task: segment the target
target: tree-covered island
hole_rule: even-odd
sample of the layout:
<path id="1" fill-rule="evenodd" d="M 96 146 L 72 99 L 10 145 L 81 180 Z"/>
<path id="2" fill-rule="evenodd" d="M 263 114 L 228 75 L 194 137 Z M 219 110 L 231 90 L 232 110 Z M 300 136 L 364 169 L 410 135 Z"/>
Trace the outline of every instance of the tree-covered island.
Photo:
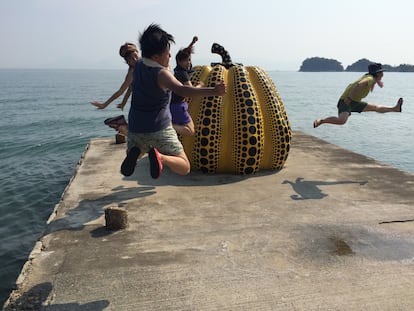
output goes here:
<path id="1" fill-rule="evenodd" d="M 299 71 L 302 72 L 339 72 L 343 71 L 354 72 L 366 72 L 369 64 L 374 63 L 367 59 L 363 58 L 348 66 L 347 66 L 345 70 L 340 62 L 334 59 L 330 59 L 319 57 L 312 57 L 304 60 L 301 65 Z M 398 66 L 394 66 L 383 64 L 382 67 L 389 72 L 414 72 L 414 65 L 402 64 Z"/>

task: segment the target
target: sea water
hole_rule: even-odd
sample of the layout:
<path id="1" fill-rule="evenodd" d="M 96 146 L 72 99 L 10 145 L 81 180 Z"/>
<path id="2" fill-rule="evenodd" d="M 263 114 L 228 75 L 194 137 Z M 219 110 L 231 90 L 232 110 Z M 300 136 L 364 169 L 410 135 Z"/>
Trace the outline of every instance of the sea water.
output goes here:
<path id="1" fill-rule="evenodd" d="M 123 113 L 115 106 L 120 100 L 113 103 L 105 110 L 98 110 L 89 103 L 94 100 L 104 101 L 112 95 L 122 83 L 126 70 L 4 70 L 0 71 L 0 214 L 0 306 L 6 300 L 35 242 L 45 228 L 46 222 L 66 187 L 89 140 L 96 137 L 113 137 L 115 132 L 103 124 L 103 120 Z M 399 97 L 404 97 L 403 113 L 353 113 L 345 126 L 323 125 L 315 130 L 312 125 L 314 119 L 337 114 L 336 105 L 338 98 L 347 84 L 357 79 L 362 73 L 309 73 L 273 71 L 269 72 L 282 98 L 293 130 L 317 136 L 332 143 L 414 174 L 414 87 L 414 73 L 384 73 L 385 88 L 377 88 L 366 98 L 370 102 L 394 106 Z M 124 114 L 130 109 L 127 104 Z"/>

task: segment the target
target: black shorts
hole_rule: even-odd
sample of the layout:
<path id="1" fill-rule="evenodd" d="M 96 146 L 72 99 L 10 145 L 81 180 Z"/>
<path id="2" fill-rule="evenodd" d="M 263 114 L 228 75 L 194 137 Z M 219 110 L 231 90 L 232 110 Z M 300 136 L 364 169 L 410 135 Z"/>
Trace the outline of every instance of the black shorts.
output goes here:
<path id="1" fill-rule="evenodd" d="M 338 114 L 339 114 L 343 112 L 348 112 L 350 116 L 351 114 L 351 112 L 356 112 L 361 113 L 365 108 L 368 104 L 368 103 L 360 101 L 361 102 L 356 101 L 352 101 L 348 104 L 347 105 L 343 99 L 339 99 L 337 106 L 338 110 Z"/>

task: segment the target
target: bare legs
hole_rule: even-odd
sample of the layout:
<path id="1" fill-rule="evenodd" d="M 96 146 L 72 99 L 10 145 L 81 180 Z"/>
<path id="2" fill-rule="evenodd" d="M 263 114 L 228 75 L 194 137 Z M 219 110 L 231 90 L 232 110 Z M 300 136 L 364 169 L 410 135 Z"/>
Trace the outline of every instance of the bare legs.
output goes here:
<path id="1" fill-rule="evenodd" d="M 181 175 L 185 175 L 189 174 L 190 170 L 190 163 L 185 153 L 186 152 L 181 152 L 180 154 L 172 156 L 168 155 L 165 155 L 160 153 L 160 157 L 162 164 L 168 167 L 174 172 Z"/>
<path id="2" fill-rule="evenodd" d="M 364 110 L 365 111 L 374 111 L 379 113 L 396 112 L 402 112 L 402 110 L 403 98 L 399 98 L 396 105 L 392 107 L 384 106 L 382 105 L 368 104 Z"/>
<path id="3" fill-rule="evenodd" d="M 349 113 L 347 112 L 343 112 L 339 114 L 338 117 L 333 116 L 322 119 L 318 119 L 314 121 L 313 126 L 315 128 L 322 124 L 328 123 L 329 124 L 341 125 L 345 124 L 349 116 Z"/>
<path id="4" fill-rule="evenodd" d="M 151 176 L 154 178 L 158 178 L 162 171 L 162 166 L 164 165 L 170 168 L 174 172 L 181 175 L 186 175 L 190 173 L 190 163 L 184 151 L 178 154 L 173 156 L 161 154 L 154 148 L 149 149 L 149 155 L 151 171 Z M 138 147 L 132 147 L 128 152 L 126 157 L 122 163 L 121 168 L 121 173 L 125 176 L 130 176 L 133 174 L 138 159 L 142 157 L 143 155 Z M 158 162 L 161 161 L 161 164 Z"/>
<path id="5" fill-rule="evenodd" d="M 173 156 L 166 155 L 160 154 L 162 163 L 170 168 L 174 172 L 181 175 L 186 175 L 190 173 L 190 163 L 187 156 L 186 156 L 185 152 L 181 152 L 180 154 Z M 189 123 L 182 125 L 177 124 L 173 124 L 173 127 L 178 134 L 184 136 L 191 136 L 195 133 L 193 120 L 191 119 Z"/>
<path id="6" fill-rule="evenodd" d="M 194 128 L 194 124 L 192 120 L 188 123 L 183 125 L 177 124 L 173 124 L 174 129 L 176 130 L 177 134 L 184 136 L 190 136 L 194 135 L 195 131 Z"/>
<path id="7" fill-rule="evenodd" d="M 382 105 L 368 104 L 363 111 L 366 112 L 372 111 L 380 113 L 395 112 L 401 112 L 402 110 L 403 98 L 399 98 L 396 105 L 392 107 L 384 106 Z M 338 115 L 338 117 L 333 116 L 322 119 L 317 119 L 314 121 L 313 125 L 314 129 L 322 124 L 329 124 L 342 125 L 346 123 L 349 116 L 349 112 L 343 112 Z"/>

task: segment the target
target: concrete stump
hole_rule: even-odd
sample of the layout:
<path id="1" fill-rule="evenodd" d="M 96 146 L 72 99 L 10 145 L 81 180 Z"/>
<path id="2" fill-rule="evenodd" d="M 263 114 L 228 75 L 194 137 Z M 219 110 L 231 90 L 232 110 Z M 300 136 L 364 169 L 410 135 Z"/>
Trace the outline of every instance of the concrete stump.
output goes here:
<path id="1" fill-rule="evenodd" d="M 109 207 L 105 209 L 105 219 L 106 225 L 105 225 L 107 230 L 116 230 L 125 229 L 127 226 L 127 212 L 125 209 L 117 207 Z"/>

